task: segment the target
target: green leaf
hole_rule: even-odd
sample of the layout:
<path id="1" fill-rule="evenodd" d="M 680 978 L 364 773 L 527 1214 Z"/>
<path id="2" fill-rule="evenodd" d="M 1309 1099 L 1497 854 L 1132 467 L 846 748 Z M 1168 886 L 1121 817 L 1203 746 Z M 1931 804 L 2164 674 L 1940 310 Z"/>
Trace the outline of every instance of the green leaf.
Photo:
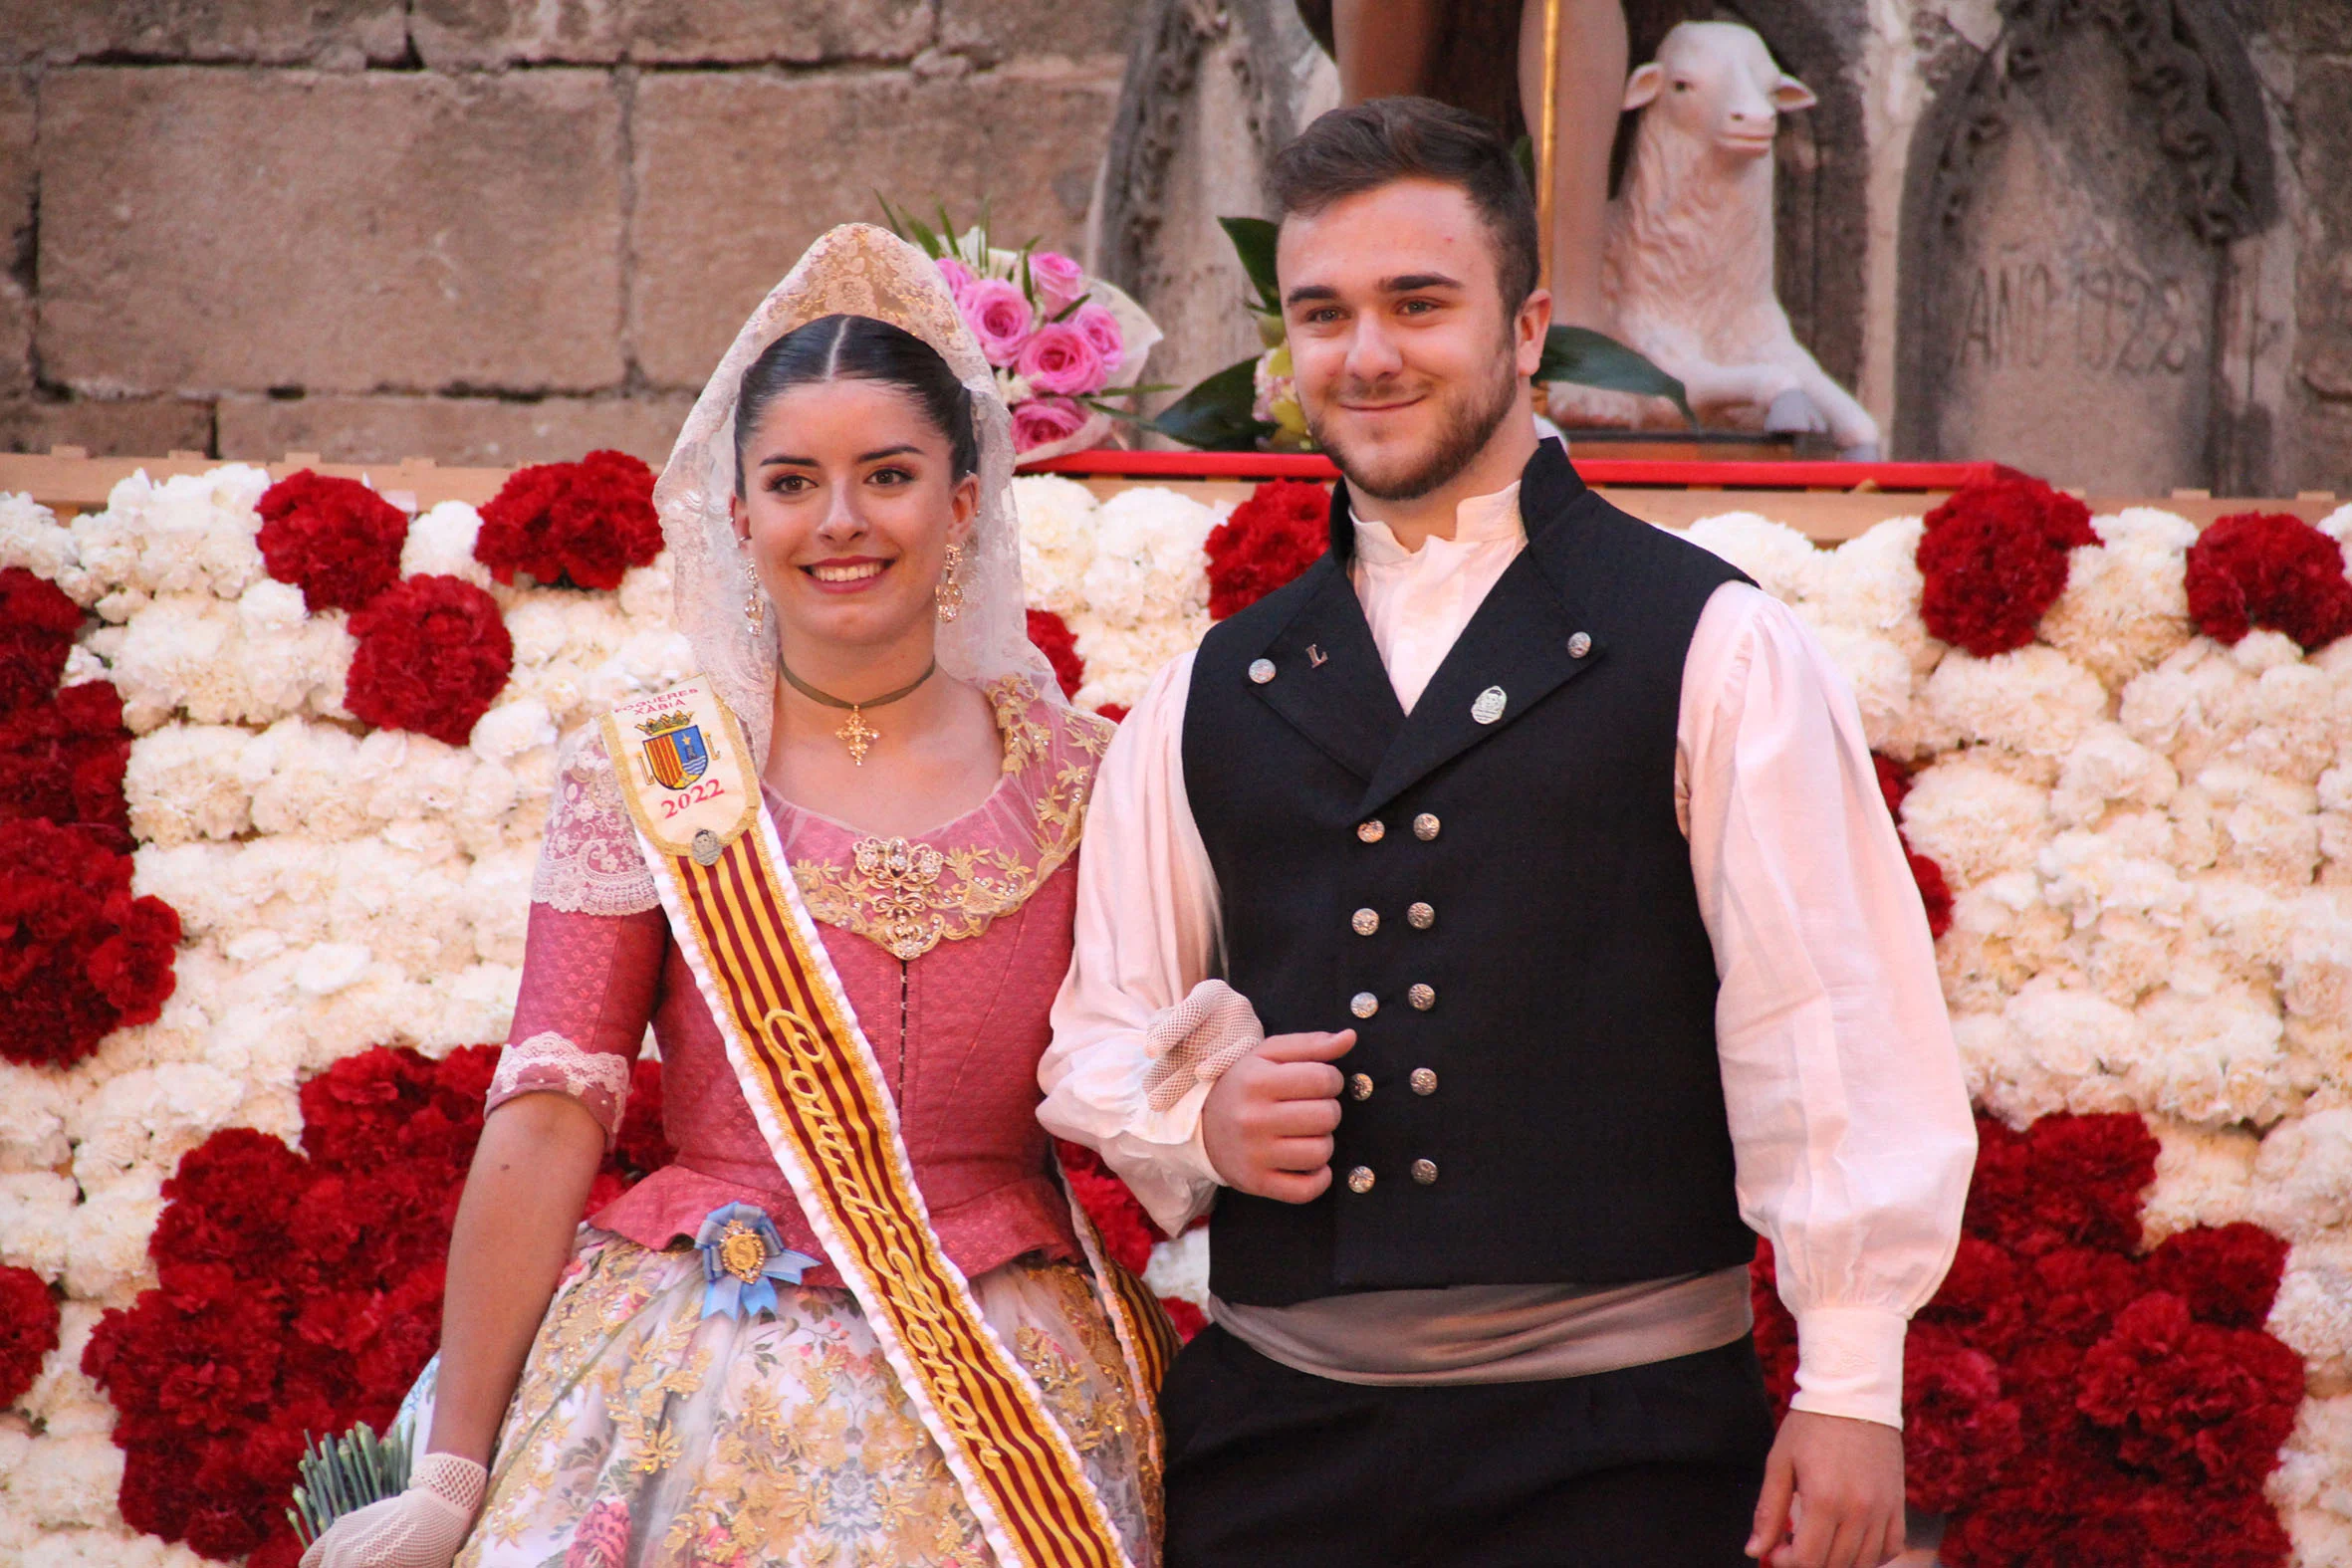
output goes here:
<path id="1" fill-rule="evenodd" d="M 1278 226 L 1269 220 L 1245 217 L 1218 219 L 1232 242 L 1249 278 L 1258 292 L 1263 309 L 1279 317 L 1282 310 L 1276 264 Z"/>
<path id="2" fill-rule="evenodd" d="M 1252 355 L 1206 378 L 1147 424 L 1149 428 L 1169 438 L 1203 451 L 1250 451 L 1277 426 L 1254 417 L 1256 356 Z"/>
<path id="3" fill-rule="evenodd" d="M 1600 333 L 1579 327 L 1555 326 L 1549 329 L 1540 362 L 1533 378 L 1539 382 L 1564 382 L 1671 399 L 1694 427 L 1698 424 L 1682 382 L 1633 349 Z"/>

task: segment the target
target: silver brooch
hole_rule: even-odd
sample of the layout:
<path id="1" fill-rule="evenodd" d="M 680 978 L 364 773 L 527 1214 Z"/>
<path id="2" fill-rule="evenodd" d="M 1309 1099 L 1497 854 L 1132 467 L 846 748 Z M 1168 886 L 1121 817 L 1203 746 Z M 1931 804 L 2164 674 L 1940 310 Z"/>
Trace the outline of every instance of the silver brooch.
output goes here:
<path id="1" fill-rule="evenodd" d="M 703 828 L 694 833 L 690 849 L 691 856 L 697 864 L 706 868 L 716 864 L 723 851 L 723 846 L 717 834 L 709 828 Z"/>
<path id="2" fill-rule="evenodd" d="M 1508 701 L 1506 692 L 1500 686 L 1491 686 L 1481 693 L 1472 704 L 1471 713 L 1475 721 L 1483 725 L 1495 724 L 1503 715 Z"/>
<path id="3" fill-rule="evenodd" d="M 1248 668 L 1249 678 L 1255 683 L 1263 685 L 1272 681 L 1276 675 L 1276 667 L 1270 659 L 1261 657 L 1253 661 Z"/>
<path id="4" fill-rule="evenodd" d="M 1566 646 L 1571 658 L 1580 660 L 1588 655 L 1592 646 L 1592 639 L 1588 633 L 1580 630 L 1572 634 L 1567 640 Z"/>

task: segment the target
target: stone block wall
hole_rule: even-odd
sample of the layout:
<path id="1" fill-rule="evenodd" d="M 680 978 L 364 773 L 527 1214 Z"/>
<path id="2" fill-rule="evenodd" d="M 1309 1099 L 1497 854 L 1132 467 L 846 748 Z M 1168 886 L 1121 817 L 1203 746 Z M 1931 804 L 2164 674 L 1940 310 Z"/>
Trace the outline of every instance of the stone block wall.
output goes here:
<path id="1" fill-rule="evenodd" d="M 0 0 L 0 232 L 11 239 L 0 284 L 0 449 L 154 454 L 182 448 L 235 459 L 313 450 L 336 460 L 510 464 L 616 446 L 658 462 L 717 355 L 755 303 L 826 225 L 880 216 L 875 193 L 972 217 L 985 199 L 997 232 L 1082 252 L 1092 187 L 1115 106 L 1136 0 Z"/>

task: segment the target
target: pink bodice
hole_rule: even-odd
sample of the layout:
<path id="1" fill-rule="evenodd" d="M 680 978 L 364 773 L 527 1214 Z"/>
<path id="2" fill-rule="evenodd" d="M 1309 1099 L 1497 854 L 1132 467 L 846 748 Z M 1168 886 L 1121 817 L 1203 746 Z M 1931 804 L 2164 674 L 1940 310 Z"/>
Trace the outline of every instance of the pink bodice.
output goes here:
<path id="1" fill-rule="evenodd" d="M 986 803 L 913 840 L 881 840 L 766 793 L 780 841 L 896 1102 L 915 1175 L 947 1251 L 970 1277 L 1028 1251 L 1075 1256 L 1065 1201 L 1051 1177 L 1049 1139 L 1036 1120 L 1038 1063 L 1050 1039 L 1049 1010 L 1068 965 L 1077 832 L 1107 728 L 1089 716 L 1043 704 L 1022 687 L 992 690 L 1006 742 L 1006 774 Z M 756 1203 L 774 1219 L 787 1246 L 823 1257 L 742 1095 L 709 1009 L 659 907 L 624 907 L 653 897 L 649 877 L 637 892 L 620 851 L 634 857 L 601 749 L 588 744 L 569 758 L 548 841 L 550 862 L 569 856 L 593 868 L 588 879 L 568 881 L 564 864 L 544 862 L 532 910 L 521 995 L 491 1105 L 539 1089 L 575 1093 L 610 1130 L 619 1108 L 599 1065 L 635 1056 L 649 1020 L 662 1058 L 665 1129 L 677 1157 L 592 1218 L 593 1223 L 655 1249 L 694 1233 L 711 1210 L 729 1202 Z M 805 1282 L 839 1284 L 829 1261 Z"/>

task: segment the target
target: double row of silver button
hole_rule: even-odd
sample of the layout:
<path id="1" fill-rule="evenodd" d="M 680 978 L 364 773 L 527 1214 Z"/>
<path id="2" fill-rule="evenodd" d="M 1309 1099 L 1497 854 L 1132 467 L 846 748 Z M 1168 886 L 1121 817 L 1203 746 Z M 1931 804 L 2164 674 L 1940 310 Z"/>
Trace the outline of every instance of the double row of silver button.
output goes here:
<path id="1" fill-rule="evenodd" d="M 1435 907 L 1421 900 L 1409 905 L 1405 916 L 1412 929 L 1427 931 L 1435 925 Z M 1350 918 L 1351 929 L 1359 936 L 1370 937 L 1380 929 L 1379 912 L 1367 907 L 1357 909 Z M 1434 1069 L 1421 1067 L 1411 1071 L 1407 1081 L 1414 1094 L 1425 1096 L 1435 1094 L 1438 1080 Z M 1407 989 L 1407 1002 L 1417 1010 L 1428 1011 L 1436 1006 L 1435 988 L 1418 982 Z M 1425 842 L 1435 840 L 1442 827 L 1439 816 L 1424 811 L 1413 818 L 1412 828 L 1416 837 Z M 1369 1192 L 1375 1184 L 1375 1173 L 1367 1166 L 1356 1166 L 1347 1175 L 1348 1190 L 1359 1195 Z M 1359 1018 L 1369 1018 L 1378 1011 L 1378 998 L 1370 992 L 1359 992 L 1350 1000 L 1350 1013 Z M 1409 1171 L 1416 1184 L 1433 1186 L 1439 1173 L 1435 1162 L 1423 1157 L 1412 1162 Z M 1358 1102 L 1368 1099 L 1376 1087 L 1370 1075 L 1359 1072 L 1349 1077 L 1349 1096 Z M 1386 824 L 1375 817 L 1359 824 L 1356 835 L 1366 844 L 1378 843 L 1385 837 Z"/>

